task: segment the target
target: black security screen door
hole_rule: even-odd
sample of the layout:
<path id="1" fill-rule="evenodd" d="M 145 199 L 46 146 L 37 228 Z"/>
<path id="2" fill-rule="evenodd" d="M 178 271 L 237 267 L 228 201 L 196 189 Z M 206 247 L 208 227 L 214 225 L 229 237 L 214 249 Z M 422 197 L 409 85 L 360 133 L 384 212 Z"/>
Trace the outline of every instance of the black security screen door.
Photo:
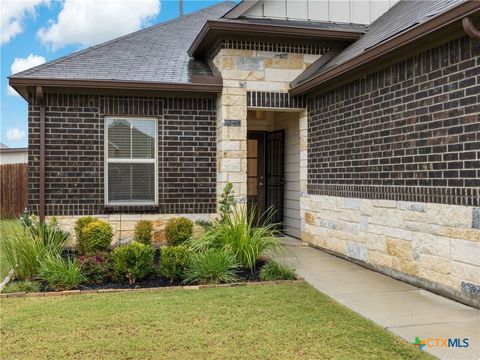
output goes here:
<path id="1" fill-rule="evenodd" d="M 249 132 L 247 140 L 247 203 L 250 210 L 253 206 L 256 210 L 256 222 L 261 221 L 260 216 L 267 210 L 272 209 L 273 212 L 272 223 L 281 223 L 283 220 L 284 192 L 285 181 L 284 174 L 284 130 L 272 132 Z"/>
<path id="2" fill-rule="evenodd" d="M 272 217 L 272 223 L 281 223 L 283 220 L 284 196 L 285 179 L 284 176 L 284 163 L 285 141 L 285 134 L 283 130 L 266 133 L 266 202 L 265 209 L 273 209 L 274 213 Z"/>

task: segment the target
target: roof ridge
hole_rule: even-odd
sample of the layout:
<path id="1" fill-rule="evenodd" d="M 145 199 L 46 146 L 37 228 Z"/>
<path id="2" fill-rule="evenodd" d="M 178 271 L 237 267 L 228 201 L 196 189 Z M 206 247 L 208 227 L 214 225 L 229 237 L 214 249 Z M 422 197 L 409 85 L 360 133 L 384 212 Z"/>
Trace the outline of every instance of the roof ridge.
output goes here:
<path id="1" fill-rule="evenodd" d="M 87 53 L 94 50 L 110 45 L 122 40 L 130 38 L 139 34 L 148 32 L 154 30 L 158 28 L 184 19 L 204 12 L 212 8 L 220 6 L 225 4 L 232 3 L 232 1 L 224 1 L 195 11 L 185 15 L 181 16 L 156 24 L 150 26 L 146 28 L 140 29 L 131 33 L 123 35 L 119 37 L 89 47 L 48 62 L 12 75 L 7 78 L 18 76 L 16 75 L 29 75 L 39 70 L 47 68 L 65 61 Z"/>

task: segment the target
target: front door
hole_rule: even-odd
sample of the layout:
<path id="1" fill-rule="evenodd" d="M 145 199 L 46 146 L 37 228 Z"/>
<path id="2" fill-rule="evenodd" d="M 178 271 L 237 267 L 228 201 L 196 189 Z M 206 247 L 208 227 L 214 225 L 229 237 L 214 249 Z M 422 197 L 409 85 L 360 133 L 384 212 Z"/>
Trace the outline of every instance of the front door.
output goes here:
<path id="1" fill-rule="evenodd" d="M 284 130 L 272 132 L 249 132 L 247 138 L 247 203 L 250 210 L 253 206 L 256 210 L 256 221 L 261 220 L 260 216 L 268 210 L 273 211 L 271 221 L 275 223 L 281 223 L 283 219 L 284 187 L 285 182 L 284 175 Z"/>

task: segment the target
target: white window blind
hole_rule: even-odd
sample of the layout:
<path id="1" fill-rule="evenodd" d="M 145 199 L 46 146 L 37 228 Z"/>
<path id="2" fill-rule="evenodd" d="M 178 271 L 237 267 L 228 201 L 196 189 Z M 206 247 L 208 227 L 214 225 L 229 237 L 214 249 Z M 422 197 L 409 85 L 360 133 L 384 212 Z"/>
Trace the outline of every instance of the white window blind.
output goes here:
<path id="1" fill-rule="evenodd" d="M 124 204 L 128 205 L 143 204 L 157 204 L 157 123 L 156 119 L 141 119 L 108 117 L 106 121 L 106 137 L 107 141 L 106 152 L 106 204 Z"/>

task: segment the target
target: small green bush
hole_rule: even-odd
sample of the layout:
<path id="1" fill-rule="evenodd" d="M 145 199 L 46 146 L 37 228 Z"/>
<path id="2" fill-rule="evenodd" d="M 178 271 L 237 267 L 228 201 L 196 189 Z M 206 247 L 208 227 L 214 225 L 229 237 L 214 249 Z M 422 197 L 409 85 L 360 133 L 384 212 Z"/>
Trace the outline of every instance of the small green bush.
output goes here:
<path id="1" fill-rule="evenodd" d="M 149 221 L 142 220 L 137 223 L 134 230 L 134 241 L 145 244 L 146 245 L 151 245 L 152 241 L 152 231 L 153 227 L 151 222 Z"/>
<path id="2" fill-rule="evenodd" d="M 28 292 L 38 292 L 41 290 L 41 286 L 38 282 L 30 281 L 16 281 L 8 284 L 2 289 L 2 293 Z"/>
<path id="3" fill-rule="evenodd" d="M 79 243 L 79 249 L 81 253 L 93 253 L 99 251 L 107 251 L 109 248 L 113 238 L 113 231 L 111 225 L 105 222 L 97 220 L 87 224 L 83 230 L 82 239 Z"/>
<path id="4" fill-rule="evenodd" d="M 171 246 L 163 247 L 161 250 L 159 271 L 161 275 L 171 281 L 177 280 L 183 280 L 185 275 L 185 271 L 187 267 L 192 252 L 189 247 L 182 245 L 177 246 Z"/>
<path id="5" fill-rule="evenodd" d="M 113 273 L 113 262 L 111 254 L 107 252 L 97 252 L 93 254 L 84 255 L 80 256 L 79 260 L 82 272 L 85 277 L 89 282 L 99 284 L 112 279 Z"/>
<path id="6" fill-rule="evenodd" d="M 76 237 L 77 241 L 77 245 L 84 242 L 83 235 L 84 230 L 87 225 L 97 220 L 96 218 L 89 216 L 84 216 L 79 218 L 78 218 L 75 223 L 74 230 Z"/>
<path id="7" fill-rule="evenodd" d="M 185 282 L 188 283 L 212 284 L 221 283 L 227 283 L 237 281 L 238 279 L 237 273 L 240 266 L 237 262 L 235 256 L 230 252 L 224 249 L 210 249 L 205 252 L 197 253 L 191 256 L 188 266 L 185 273 Z"/>
<path id="8" fill-rule="evenodd" d="M 170 245 L 180 245 L 187 241 L 192 236 L 193 230 L 193 223 L 190 219 L 179 217 L 181 218 L 174 218 L 169 220 L 166 226 L 166 236 L 167 240 Z"/>
<path id="9" fill-rule="evenodd" d="M 295 274 L 292 269 L 289 268 L 274 261 L 270 261 L 261 268 L 260 273 L 260 279 L 263 281 L 286 280 L 295 280 Z"/>
<path id="10" fill-rule="evenodd" d="M 145 245 L 134 241 L 130 244 L 117 247 L 113 252 L 114 266 L 114 274 L 116 279 L 120 281 L 127 279 L 131 285 L 137 280 L 143 279 L 148 276 L 153 272 L 154 254 L 154 249 L 150 246 Z"/>
<path id="11" fill-rule="evenodd" d="M 81 272 L 80 265 L 78 262 L 70 259 L 66 260 L 60 257 L 50 256 L 41 261 L 38 278 L 46 282 L 48 286 L 55 290 L 66 290 L 75 288 L 86 279 Z"/>

